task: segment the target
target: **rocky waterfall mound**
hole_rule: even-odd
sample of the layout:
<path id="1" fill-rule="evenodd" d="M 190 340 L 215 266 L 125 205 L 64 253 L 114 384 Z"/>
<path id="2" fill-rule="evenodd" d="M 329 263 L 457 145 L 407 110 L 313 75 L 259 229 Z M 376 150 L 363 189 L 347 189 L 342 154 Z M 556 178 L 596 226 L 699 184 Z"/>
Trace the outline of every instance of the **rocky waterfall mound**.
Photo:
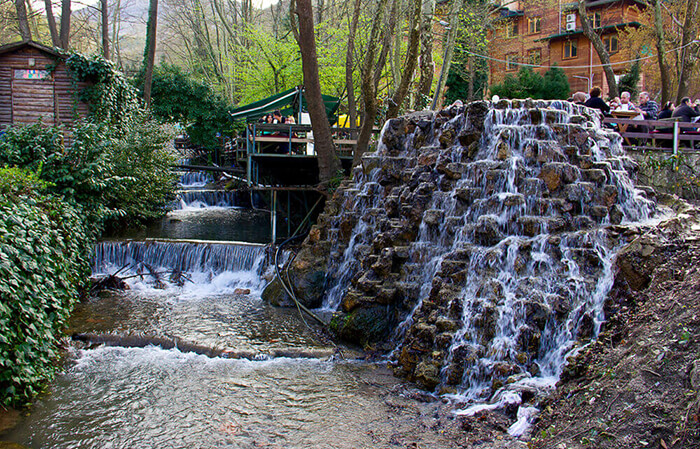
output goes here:
<path id="1" fill-rule="evenodd" d="M 364 156 L 362 166 L 355 168 L 353 179 L 342 184 L 332 197 L 288 271 L 299 299 L 307 306 L 335 311 L 331 325 L 339 337 L 389 352 L 397 373 L 422 384 L 425 388 L 470 399 L 510 401 L 508 390 L 523 400 L 527 392 L 556 381 L 568 356 L 580 345 L 598 334 L 605 316 L 606 301 L 613 284 L 613 258 L 628 237 L 621 224 L 645 220 L 656 213 L 651 191 L 636 189 L 630 179 L 637 167 L 622 151 L 618 134 L 603 129 L 596 111 L 561 101 L 502 101 L 498 103 L 476 102 L 433 113 L 416 113 L 386 122 L 377 151 Z M 280 305 L 289 300 L 275 281 L 263 296 Z"/>

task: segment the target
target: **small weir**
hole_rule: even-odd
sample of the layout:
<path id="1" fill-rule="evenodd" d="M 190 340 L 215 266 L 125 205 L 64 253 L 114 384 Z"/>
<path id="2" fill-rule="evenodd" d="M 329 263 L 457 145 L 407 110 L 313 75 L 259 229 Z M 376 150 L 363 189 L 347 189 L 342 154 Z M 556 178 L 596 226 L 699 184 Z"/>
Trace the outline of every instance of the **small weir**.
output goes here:
<path id="1" fill-rule="evenodd" d="M 216 207 L 225 208 L 239 207 L 239 206 L 250 203 L 250 198 L 241 198 L 241 194 L 236 191 L 206 190 L 184 190 L 178 193 L 177 197 L 172 206 L 173 209 L 196 209 Z"/>

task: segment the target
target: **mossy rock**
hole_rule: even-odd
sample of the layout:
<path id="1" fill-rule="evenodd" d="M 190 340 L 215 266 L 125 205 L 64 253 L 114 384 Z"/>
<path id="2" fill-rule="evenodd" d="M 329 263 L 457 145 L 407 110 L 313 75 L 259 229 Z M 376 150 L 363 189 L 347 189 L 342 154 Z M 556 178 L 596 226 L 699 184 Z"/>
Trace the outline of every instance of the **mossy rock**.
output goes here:
<path id="1" fill-rule="evenodd" d="M 334 315 L 329 326 L 330 328 L 337 336 L 346 341 L 362 345 L 368 345 L 384 341 L 389 335 L 392 328 L 392 321 L 391 316 L 386 307 L 377 306 L 368 308 L 358 308 L 349 313 L 338 313 Z"/>

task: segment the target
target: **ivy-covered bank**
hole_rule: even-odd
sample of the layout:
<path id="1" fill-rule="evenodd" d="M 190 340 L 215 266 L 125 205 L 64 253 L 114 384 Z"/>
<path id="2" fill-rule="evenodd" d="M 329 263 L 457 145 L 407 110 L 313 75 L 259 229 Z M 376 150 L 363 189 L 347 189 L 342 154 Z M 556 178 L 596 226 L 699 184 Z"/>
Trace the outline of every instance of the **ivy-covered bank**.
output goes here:
<path id="1" fill-rule="evenodd" d="M 154 120 L 141 106 L 136 89 L 109 62 L 97 57 L 74 55 L 67 61 L 76 81 L 89 81 L 92 87 L 78 94 L 89 101 L 92 115 L 69 130 L 37 124 L 9 127 L 0 137 L 0 405 L 21 405 L 32 399 L 53 372 L 57 346 L 62 330 L 83 285 L 88 279 L 90 254 L 95 241 L 105 228 L 129 226 L 163 216 L 167 204 L 174 198 L 175 176 L 171 170 L 175 157 L 166 144 L 172 136 L 162 124 Z"/>
<path id="2" fill-rule="evenodd" d="M 89 258 L 93 234 L 88 228 L 79 208 L 48 192 L 47 185 L 29 171 L 11 168 L 0 170 L 0 387 L 1 405 L 16 405 L 26 402 L 40 390 L 43 381 L 52 375 L 57 343 L 82 283 L 86 281 L 89 273 Z"/>

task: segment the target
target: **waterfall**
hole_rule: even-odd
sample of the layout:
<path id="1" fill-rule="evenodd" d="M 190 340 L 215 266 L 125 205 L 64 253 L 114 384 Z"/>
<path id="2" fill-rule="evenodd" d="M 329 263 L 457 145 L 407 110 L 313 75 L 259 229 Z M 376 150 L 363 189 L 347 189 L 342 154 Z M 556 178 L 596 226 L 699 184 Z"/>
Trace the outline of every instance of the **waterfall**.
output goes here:
<path id="1" fill-rule="evenodd" d="M 178 210 L 191 209 L 198 209 L 216 207 L 228 208 L 235 207 L 242 203 L 239 198 L 239 192 L 233 191 L 205 190 L 185 190 L 179 192 L 176 199 L 172 205 L 172 209 Z"/>
<path id="2" fill-rule="evenodd" d="M 261 276 L 269 265 L 265 245 L 234 242 L 183 241 L 148 240 L 146 241 L 103 241 L 96 245 L 92 270 L 95 278 L 116 273 L 120 276 L 133 280 L 132 287 L 136 284 L 141 287 L 154 285 L 158 288 L 174 285 L 185 286 L 200 290 L 201 294 L 220 293 L 227 293 L 238 287 L 259 289 L 265 286 Z M 210 284 L 211 290 L 202 287 Z"/>
<path id="3" fill-rule="evenodd" d="M 102 241 L 96 246 L 93 267 L 93 273 L 109 273 L 109 267 L 114 267 L 147 265 L 158 268 L 164 268 L 188 272 L 210 272 L 216 274 L 226 271 L 232 271 L 253 270 L 260 262 L 260 258 L 265 255 L 265 246 L 254 244 L 232 242 L 220 243 L 175 241 Z"/>
<path id="4" fill-rule="evenodd" d="M 204 172 L 186 172 L 181 175 L 178 185 L 181 188 L 186 189 L 201 188 L 205 186 L 212 181 L 211 176 Z"/>
<path id="5" fill-rule="evenodd" d="M 521 391 L 545 388 L 556 383 L 568 356 L 585 342 L 597 336 L 604 321 L 604 304 L 613 283 L 613 263 L 616 252 L 625 243 L 618 233 L 608 231 L 617 225 L 647 220 L 655 215 L 655 205 L 629 178 L 635 166 L 625 155 L 618 134 L 602 127 L 598 115 L 587 108 L 562 101 L 503 101 L 496 105 L 482 102 L 444 111 L 434 116 L 422 113 L 386 122 L 378 151 L 363 157 L 364 166 L 355 176 L 355 183 L 336 195 L 337 214 L 328 235 L 339 240 L 329 265 L 335 274 L 325 307 L 337 309 L 344 297 L 353 296 L 341 312 L 351 314 L 353 307 L 384 304 L 397 315 L 392 337 L 396 345 L 390 356 L 399 373 L 460 401 L 520 402 Z"/>

